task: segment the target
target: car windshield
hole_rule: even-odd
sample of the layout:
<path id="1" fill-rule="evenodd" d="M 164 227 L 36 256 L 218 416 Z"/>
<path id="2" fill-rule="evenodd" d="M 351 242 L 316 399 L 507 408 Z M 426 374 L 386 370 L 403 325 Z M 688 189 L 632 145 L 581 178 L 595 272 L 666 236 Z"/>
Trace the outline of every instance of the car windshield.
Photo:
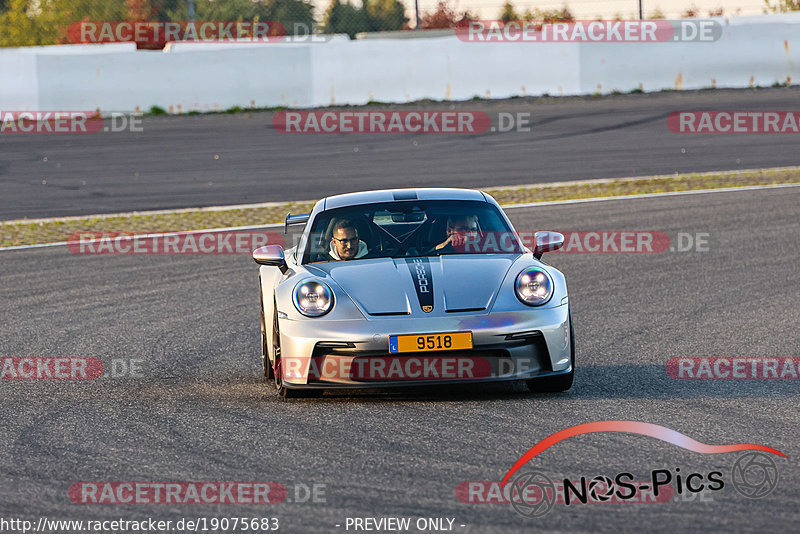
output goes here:
<path id="1" fill-rule="evenodd" d="M 303 263 L 380 258 L 395 258 L 457 254 L 518 254 L 522 252 L 517 238 L 496 206 L 487 202 L 473 201 L 421 201 L 415 200 L 359 205 L 325 211 L 315 217 L 303 258 Z"/>

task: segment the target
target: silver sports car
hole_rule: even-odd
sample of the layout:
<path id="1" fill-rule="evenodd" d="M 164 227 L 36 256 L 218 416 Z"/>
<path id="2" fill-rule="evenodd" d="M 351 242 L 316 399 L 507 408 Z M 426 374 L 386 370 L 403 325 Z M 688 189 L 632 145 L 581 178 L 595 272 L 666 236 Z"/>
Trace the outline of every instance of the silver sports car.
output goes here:
<path id="1" fill-rule="evenodd" d="M 321 395 L 322 390 L 524 380 L 532 391 L 552 392 L 568 390 L 573 382 L 575 361 L 572 322 L 564 274 L 539 260 L 544 252 L 561 248 L 564 237 L 556 232 L 537 232 L 531 249 L 527 248 L 496 201 L 484 192 L 460 189 L 398 189 L 355 193 L 328 197 L 317 202 L 310 214 L 287 216 L 286 226 L 304 225 L 296 246 L 286 250 L 275 244 L 256 249 L 252 256 L 259 265 L 263 370 L 283 397 Z"/>

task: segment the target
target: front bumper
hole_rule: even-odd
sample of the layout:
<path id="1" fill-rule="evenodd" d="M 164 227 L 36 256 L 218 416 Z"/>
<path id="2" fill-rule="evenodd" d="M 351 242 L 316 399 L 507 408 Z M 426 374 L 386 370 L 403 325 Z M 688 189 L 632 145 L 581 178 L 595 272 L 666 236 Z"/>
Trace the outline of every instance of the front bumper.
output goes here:
<path id="1" fill-rule="evenodd" d="M 278 370 L 287 388 L 366 388 L 508 381 L 565 374 L 571 371 L 568 307 L 566 303 L 557 307 L 480 315 L 455 315 L 451 317 L 391 317 L 341 321 L 280 319 L 281 347 L 281 362 Z M 473 350 L 393 354 L 389 353 L 389 335 L 426 334 L 472 331 Z"/>

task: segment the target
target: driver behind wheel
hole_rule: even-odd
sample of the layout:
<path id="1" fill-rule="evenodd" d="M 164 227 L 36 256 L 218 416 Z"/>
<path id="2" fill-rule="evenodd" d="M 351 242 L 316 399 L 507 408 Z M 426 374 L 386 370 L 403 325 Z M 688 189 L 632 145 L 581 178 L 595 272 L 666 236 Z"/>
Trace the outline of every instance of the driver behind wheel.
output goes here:
<path id="1" fill-rule="evenodd" d="M 479 231 L 478 224 L 478 218 L 474 215 L 464 215 L 462 216 L 452 216 L 447 219 L 446 230 L 446 239 L 434 247 L 438 253 L 450 253 L 463 251 L 468 237 L 476 237 Z"/>
<path id="2" fill-rule="evenodd" d="M 362 258 L 368 254 L 368 248 L 365 242 L 361 241 L 358 235 L 358 231 L 354 223 L 351 220 L 343 219 L 336 222 L 333 228 L 329 254 L 334 260 L 349 260 Z"/>

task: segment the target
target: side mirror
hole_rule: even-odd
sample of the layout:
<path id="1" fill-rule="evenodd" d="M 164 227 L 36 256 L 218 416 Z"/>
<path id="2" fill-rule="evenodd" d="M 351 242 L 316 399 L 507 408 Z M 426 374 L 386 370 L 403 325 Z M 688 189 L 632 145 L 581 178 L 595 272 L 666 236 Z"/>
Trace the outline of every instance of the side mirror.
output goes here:
<path id="1" fill-rule="evenodd" d="M 253 251 L 252 256 L 255 262 L 260 265 L 271 266 L 277 266 L 284 274 L 288 269 L 285 259 L 283 249 L 280 245 L 268 245 L 257 248 Z"/>
<path id="2" fill-rule="evenodd" d="M 535 245 L 533 252 L 533 255 L 537 260 L 541 258 L 544 253 L 561 249 L 564 243 L 564 235 L 558 232 L 540 231 L 535 233 L 534 237 Z"/>

